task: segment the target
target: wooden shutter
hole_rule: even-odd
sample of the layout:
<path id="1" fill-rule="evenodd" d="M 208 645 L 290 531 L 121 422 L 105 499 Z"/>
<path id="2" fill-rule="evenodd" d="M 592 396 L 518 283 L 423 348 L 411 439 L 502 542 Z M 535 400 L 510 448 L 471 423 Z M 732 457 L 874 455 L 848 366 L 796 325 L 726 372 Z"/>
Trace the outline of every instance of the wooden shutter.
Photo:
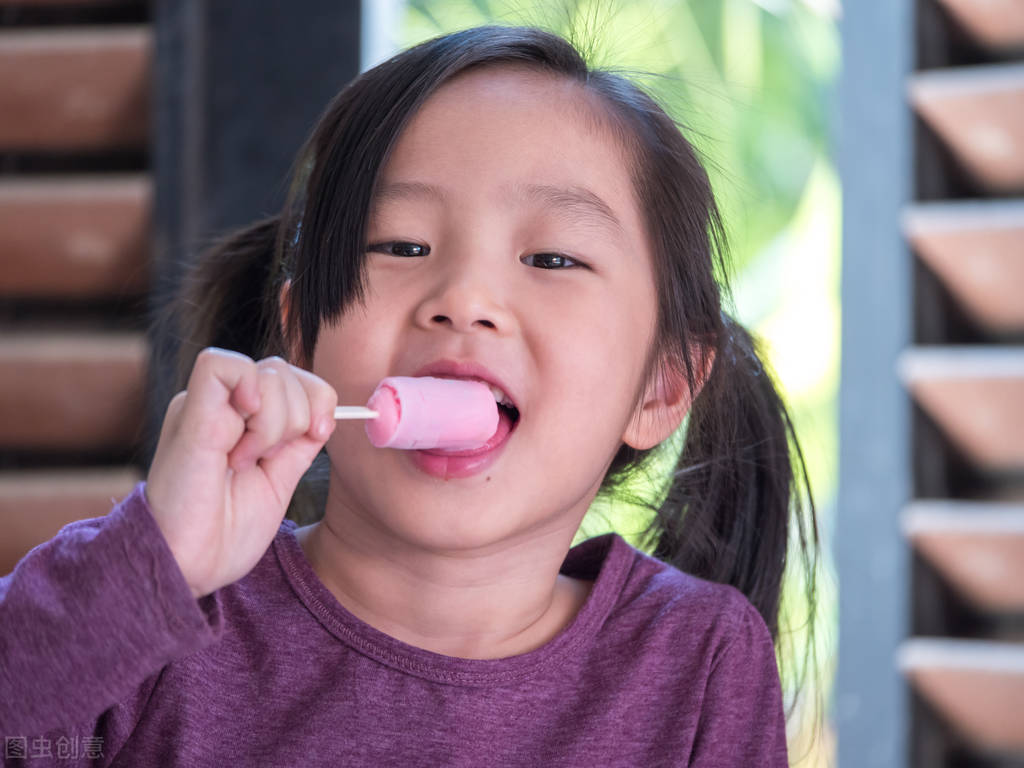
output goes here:
<path id="1" fill-rule="evenodd" d="M 150 325 L 152 311 L 176 291 L 184 268 L 214 239 L 280 209 L 294 159 L 326 105 L 359 70 L 360 4 L 357 0 L 207 2 L 199 0 L 0 0 L 0 575 L 8 573 L 30 548 L 52 537 L 67 521 L 104 514 L 145 475 L 173 387 L 171 364 L 179 329 Z"/>
<path id="2" fill-rule="evenodd" d="M 843 131 L 864 132 L 845 143 L 844 353 L 842 390 L 841 487 L 837 547 L 840 561 L 841 627 L 837 714 L 841 765 L 1002 768 L 1024 765 L 1024 0 L 922 0 L 890 3 L 843 4 L 846 17 Z"/>
<path id="3" fill-rule="evenodd" d="M 145 333 L 145 297 L 149 289 L 151 182 L 148 159 L 152 34 L 144 2 L 42 2 L 28 4 L 0 2 L 0 332 L 0 575 L 8 573 L 27 550 L 53 536 L 64 523 L 104 514 L 139 481 L 138 453 L 143 434 L 148 344 Z"/>

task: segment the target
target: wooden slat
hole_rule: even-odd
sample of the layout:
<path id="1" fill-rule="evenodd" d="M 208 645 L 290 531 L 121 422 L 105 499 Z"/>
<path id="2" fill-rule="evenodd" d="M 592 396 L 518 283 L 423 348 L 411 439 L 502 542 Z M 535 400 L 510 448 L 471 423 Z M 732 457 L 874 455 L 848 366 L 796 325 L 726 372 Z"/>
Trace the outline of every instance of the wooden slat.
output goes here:
<path id="1" fill-rule="evenodd" d="M 3 268 L 0 272 L 0 296 L 60 298 L 106 298 L 143 294 L 148 286 L 148 248 L 151 184 L 146 176 L 97 176 L 39 179 L 14 177 L 0 181 L 0 252 L 3 256 Z"/>
<path id="2" fill-rule="evenodd" d="M 914 398 L 962 451 L 982 468 L 998 471 L 1024 469 L 1024 348 L 1018 347 L 917 347 L 906 350 L 901 356 L 898 365 L 900 376 Z"/>
<path id="3" fill-rule="evenodd" d="M 135 468 L 118 468 L 79 470 L 75 469 L 0 473 L 0 576 L 7 574 L 30 549 L 52 538 L 65 525 L 76 520 L 107 515 L 116 500 L 125 498 L 142 476 Z"/>
<path id="4" fill-rule="evenodd" d="M 947 0 L 939 0 L 961 27 L 965 29 L 976 41 L 993 50 L 1024 48 L 1024 0 Z"/>
<path id="5" fill-rule="evenodd" d="M 0 7 L 8 6 L 35 7 L 49 7 L 53 6 L 66 7 L 81 7 L 90 8 L 133 5 L 137 4 L 139 0 L 0 0 Z"/>
<path id="6" fill-rule="evenodd" d="M 139 443 L 143 421 L 147 347 L 143 334 L 127 333 L 58 334 L 25 332 L 0 335 L 0 448 L 79 450 L 128 447 Z"/>
<path id="7" fill-rule="evenodd" d="M 144 26 L 108 27 L 0 31 L 0 140 L 0 149 L 7 151 L 56 151 L 63 152 L 145 148 L 148 131 L 151 31 Z"/>
<path id="8" fill-rule="evenodd" d="M 984 612 L 1024 612 L 1024 504 L 1018 505 L 945 500 L 915 501 L 906 507 L 902 516 L 902 526 L 904 533 L 914 546 L 943 576 L 950 585 L 971 604 Z"/>
<path id="9" fill-rule="evenodd" d="M 1012 192 L 1024 189 L 1024 64 L 1000 64 L 927 71 L 912 76 L 909 85 L 910 100 L 918 113 L 940 135 L 967 170 L 988 189 L 997 192 Z"/>
<path id="10" fill-rule="evenodd" d="M 1024 329 L 1024 303 L 1021 293 L 1024 282 L 1024 200 L 998 201 L 945 202 L 916 205 L 907 209 L 903 218 L 903 229 L 915 252 L 939 277 L 966 312 L 984 328 L 997 333 L 1010 333 Z"/>
<path id="11" fill-rule="evenodd" d="M 1024 751 L 1024 644 L 936 638 L 914 638 L 901 645 L 898 661 L 900 668 L 914 687 L 968 742 L 981 749 L 1008 752 Z"/>

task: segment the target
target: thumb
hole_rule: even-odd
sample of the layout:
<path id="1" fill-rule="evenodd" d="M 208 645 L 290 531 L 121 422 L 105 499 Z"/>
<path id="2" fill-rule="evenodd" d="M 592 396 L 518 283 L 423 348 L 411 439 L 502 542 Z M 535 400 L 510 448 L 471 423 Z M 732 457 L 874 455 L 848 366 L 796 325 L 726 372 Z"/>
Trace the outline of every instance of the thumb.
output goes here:
<path id="1" fill-rule="evenodd" d="M 291 441 L 268 457 L 264 457 L 261 461 L 262 468 L 279 499 L 290 500 L 302 476 L 309 468 L 326 441 L 312 438 L 306 434 Z"/>

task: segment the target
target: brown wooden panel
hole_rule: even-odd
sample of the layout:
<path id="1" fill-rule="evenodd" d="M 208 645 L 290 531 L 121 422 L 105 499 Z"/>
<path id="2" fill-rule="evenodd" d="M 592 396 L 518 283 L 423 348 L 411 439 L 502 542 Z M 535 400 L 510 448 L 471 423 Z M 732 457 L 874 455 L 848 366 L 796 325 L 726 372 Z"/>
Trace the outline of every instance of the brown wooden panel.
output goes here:
<path id="1" fill-rule="evenodd" d="M 1009 333 L 1024 329 L 1024 300 L 1021 295 L 1024 284 L 1024 200 L 1014 201 L 991 201 L 963 204 L 947 203 L 913 206 L 904 215 L 904 231 L 916 253 L 936 273 L 967 313 L 983 327 L 997 333 Z"/>
<path id="2" fill-rule="evenodd" d="M 946 143 L 969 172 L 985 187 L 995 192 L 1011 192 L 1024 190 L 1024 64 L 1000 64 L 927 71 L 911 77 L 909 85 L 910 99 L 915 109 Z"/>
<path id="3" fill-rule="evenodd" d="M 147 348 L 144 335 L 121 333 L 66 334 L 8 333 L 0 338 L 0 447 L 75 450 L 128 447 L 138 443 L 143 422 Z"/>
<path id="4" fill-rule="evenodd" d="M 1010 49 L 1024 47 L 1024 0 L 948 0 L 938 0 L 946 8 L 957 22 L 963 28 L 978 42 L 992 49 Z"/>
<path id="5" fill-rule="evenodd" d="M 148 133 L 151 32 L 146 26 L 24 30 L 0 31 L 0 149 L 12 151 L 83 151 L 145 148 Z"/>
<path id="6" fill-rule="evenodd" d="M 100 298 L 143 294 L 148 286 L 148 247 L 151 194 L 151 181 L 145 176 L 98 176 L 38 179 L 14 177 L 0 181 L 0 253 L 4 262 L 0 274 L 0 295 L 20 297 L 80 298 L 87 297 Z"/>
<path id="7" fill-rule="evenodd" d="M 0 0 L 0 7 L 7 6 L 38 7 L 61 6 L 77 6 L 91 8 L 97 7 L 124 6 L 137 4 L 138 0 Z"/>
<path id="8" fill-rule="evenodd" d="M 1024 505 L 1019 505 L 942 500 L 912 502 L 904 511 L 902 518 L 903 531 L 914 546 L 943 576 L 954 589 L 976 608 L 988 612 L 1024 612 Z"/>
<path id="9" fill-rule="evenodd" d="M 116 500 L 124 498 L 142 477 L 137 469 L 125 467 L 105 469 L 9 472 L 0 473 L 0 576 L 7 574 L 30 549 L 52 538 L 65 525 L 76 520 L 103 516 L 111 510 Z"/>
<path id="10" fill-rule="evenodd" d="M 906 350 L 899 360 L 899 374 L 914 398 L 966 455 L 984 469 L 1018 471 L 1024 469 L 1024 348 L 1006 347 L 917 347 Z"/>
<path id="11" fill-rule="evenodd" d="M 969 742 L 982 749 L 1012 752 L 1024 750 L 1024 644 L 932 638 L 914 638 L 905 642 L 899 651 L 899 666 L 916 690 Z"/>

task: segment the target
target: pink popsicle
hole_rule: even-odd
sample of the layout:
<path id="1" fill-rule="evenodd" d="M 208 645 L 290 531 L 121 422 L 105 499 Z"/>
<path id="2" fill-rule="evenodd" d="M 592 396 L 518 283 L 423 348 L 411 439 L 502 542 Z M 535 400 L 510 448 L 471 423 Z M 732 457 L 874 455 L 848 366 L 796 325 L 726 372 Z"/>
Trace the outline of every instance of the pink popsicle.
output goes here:
<path id="1" fill-rule="evenodd" d="M 367 403 L 367 407 L 378 412 L 380 417 L 366 422 L 365 428 L 370 441 L 378 448 L 465 450 L 481 447 L 496 433 L 499 421 L 498 407 L 490 388 L 481 382 L 430 377 L 387 377 L 380 382 Z"/>

